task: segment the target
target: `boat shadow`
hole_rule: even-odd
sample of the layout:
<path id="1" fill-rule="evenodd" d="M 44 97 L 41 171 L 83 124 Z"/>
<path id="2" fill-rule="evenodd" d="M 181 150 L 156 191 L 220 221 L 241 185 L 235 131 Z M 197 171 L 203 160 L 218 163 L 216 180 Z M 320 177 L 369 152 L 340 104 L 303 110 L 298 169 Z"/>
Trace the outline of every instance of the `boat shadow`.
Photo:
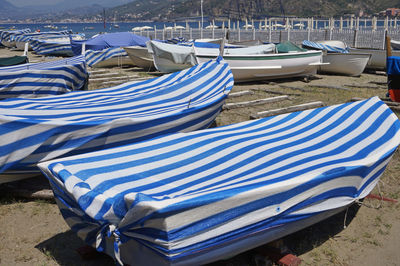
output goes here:
<path id="1" fill-rule="evenodd" d="M 55 261 L 58 265 L 65 266 L 74 265 L 97 266 L 110 266 L 115 265 L 114 260 L 109 256 L 103 253 L 89 251 L 88 253 L 83 252 L 84 255 L 80 255 L 79 249 L 84 249 L 87 247 L 83 240 L 80 239 L 72 230 L 68 230 L 68 231 L 58 234 L 42 242 L 34 247 L 41 252 L 47 257 Z"/>
<path id="2" fill-rule="evenodd" d="M 215 262 L 207 265 L 210 266 L 254 266 L 263 265 L 272 258 L 265 258 L 266 254 L 274 254 L 278 248 L 282 253 L 282 246 L 291 253 L 299 256 L 321 245 L 339 233 L 344 229 L 344 225 L 349 225 L 359 210 L 359 205 L 353 204 L 347 211 L 343 211 L 309 227 L 289 235 L 277 241 L 258 247 L 225 260 Z M 40 243 L 35 247 L 48 257 L 50 257 L 60 265 L 81 265 L 92 266 L 96 265 L 104 266 L 115 265 L 114 260 L 109 256 L 105 254 L 97 252 L 90 252 L 84 258 L 79 254 L 77 250 L 87 245 L 71 230 L 60 233 Z"/>

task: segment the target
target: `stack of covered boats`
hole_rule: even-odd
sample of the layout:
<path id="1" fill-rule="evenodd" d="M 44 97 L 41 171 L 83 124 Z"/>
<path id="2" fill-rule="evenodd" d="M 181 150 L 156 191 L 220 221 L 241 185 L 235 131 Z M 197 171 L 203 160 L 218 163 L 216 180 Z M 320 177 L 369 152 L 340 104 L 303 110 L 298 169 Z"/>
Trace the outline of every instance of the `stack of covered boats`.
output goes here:
<path id="1" fill-rule="evenodd" d="M 61 212 L 67 223 L 85 242 L 110 255 L 120 264 L 143 265 L 199 265 L 223 259 L 294 232 L 337 213 L 368 194 L 377 183 L 400 141 L 400 121 L 384 103 L 376 98 L 255 120 L 227 126 L 207 129 L 220 112 L 235 80 L 240 81 L 313 75 L 322 64 L 322 50 L 307 51 L 290 43 L 271 44 L 249 47 L 226 45 L 221 49 L 215 46 L 195 43 L 170 46 L 166 43 L 149 41 L 147 45 L 156 66 L 164 65 L 166 72 L 181 71 L 148 80 L 125 83 L 118 86 L 92 91 L 80 91 L 34 99 L 12 98 L 0 101 L 0 183 L 7 182 L 42 171 L 49 180 Z M 5 95 L 28 94 L 58 94 L 67 87 L 80 87 L 87 76 L 85 61 L 89 61 L 90 51 L 102 51 L 125 45 L 110 44 L 104 36 L 83 42 L 71 42 L 80 56 L 53 62 L 4 68 L 4 78 L 0 69 L 0 87 Z M 43 76 L 43 68 L 49 80 L 36 83 L 31 79 Z M 129 46 L 144 47 L 137 39 Z M 21 80 L 10 90 L 13 78 Z"/>

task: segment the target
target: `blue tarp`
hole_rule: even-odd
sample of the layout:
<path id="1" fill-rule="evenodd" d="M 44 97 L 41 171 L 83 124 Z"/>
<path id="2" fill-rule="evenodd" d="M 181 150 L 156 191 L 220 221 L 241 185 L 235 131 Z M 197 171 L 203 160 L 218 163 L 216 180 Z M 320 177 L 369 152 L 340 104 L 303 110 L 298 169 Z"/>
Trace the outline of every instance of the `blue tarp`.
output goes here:
<path id="1" fill-rule="evenodd" d="M 135 46 L 140 46 L 145 47 L 148 40 L 149 42 L 149 38 L 142 36 L 137 35 L 129 32 L 119 32 L 113 33 L 102 34 L 87 40 L 79 41 L 71 40 L 72 49 L 75 55 L 81 55 L 82 44 L 85 43 L 86 45 L 86 50 L 102 50 L 108 48 L 114 47 Z"/>
<path id="2" fill-rule="evenodd" d="M 391 56 L 387 58 L 387 74 L 390 75 L 400 75 L 400 57 L 398 56 Z"/>

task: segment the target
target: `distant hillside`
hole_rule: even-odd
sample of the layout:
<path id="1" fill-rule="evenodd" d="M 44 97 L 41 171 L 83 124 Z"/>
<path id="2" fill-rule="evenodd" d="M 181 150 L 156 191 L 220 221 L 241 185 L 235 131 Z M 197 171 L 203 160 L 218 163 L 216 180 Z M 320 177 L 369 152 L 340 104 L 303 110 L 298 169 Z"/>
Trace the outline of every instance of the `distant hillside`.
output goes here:
<path id="1" fill-rule="evenodd" d="M 365 14 L 372 15 L 390 7 L 400 7 L 400 0 L 324 0 L 254 0 L 228 0 L 224 1 L 216 0 L 204 0 L 203 8 L 205 16 L 216 17 L 228 17 L 234 19 L 255 18 L 261 18 L 269 16 L 279 16 L 286 15 L 304 17 L 316 16 L 329 17 L 334 16 L 336 17 L 348 14 Z M 107 13 L 118 14 L 118 19 L 123 20 L 173 20 L 178 18 L 196 16 L 200 16 L 200 0 L 168 0 L 164 1 L 158 0 L 135 0 L 127 4 L 110 9 Z"/>
<path id="2" fill-rule="evenodd" d="M 18 8 L 13 5 L 5 0 L 0 0 L 0 17 L 3 18 L 9 18 L 11 17 L 10 14 L 15 14 L 13 13 L 18 12 Z"/>

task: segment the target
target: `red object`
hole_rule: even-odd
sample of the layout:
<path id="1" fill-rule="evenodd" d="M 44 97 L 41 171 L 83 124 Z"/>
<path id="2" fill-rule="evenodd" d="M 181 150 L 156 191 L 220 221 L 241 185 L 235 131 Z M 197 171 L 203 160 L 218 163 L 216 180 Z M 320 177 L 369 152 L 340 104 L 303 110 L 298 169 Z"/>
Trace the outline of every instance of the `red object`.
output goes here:
<path id="1" fill-rule="evenodd" d="M 389 94 L 392 101 L 396 102 L 400 102 L 400 89 L 389 89 Z"/>
<path id="2" fill-rule="evenodd" d="M 297 266 L 301 264 L 301 259 L 292 254 L 287 254 L 278 261 L 278 265 L 283 266 Z"/>
<path id="3" fill-rule="evenodd" d="M 377 199 L 390 202 L 397 203 L 398 201 L 394 199 L 382 197 L 374 194 L 370 194 L 366 196 L 366 198 L 375 199 Z"/>

